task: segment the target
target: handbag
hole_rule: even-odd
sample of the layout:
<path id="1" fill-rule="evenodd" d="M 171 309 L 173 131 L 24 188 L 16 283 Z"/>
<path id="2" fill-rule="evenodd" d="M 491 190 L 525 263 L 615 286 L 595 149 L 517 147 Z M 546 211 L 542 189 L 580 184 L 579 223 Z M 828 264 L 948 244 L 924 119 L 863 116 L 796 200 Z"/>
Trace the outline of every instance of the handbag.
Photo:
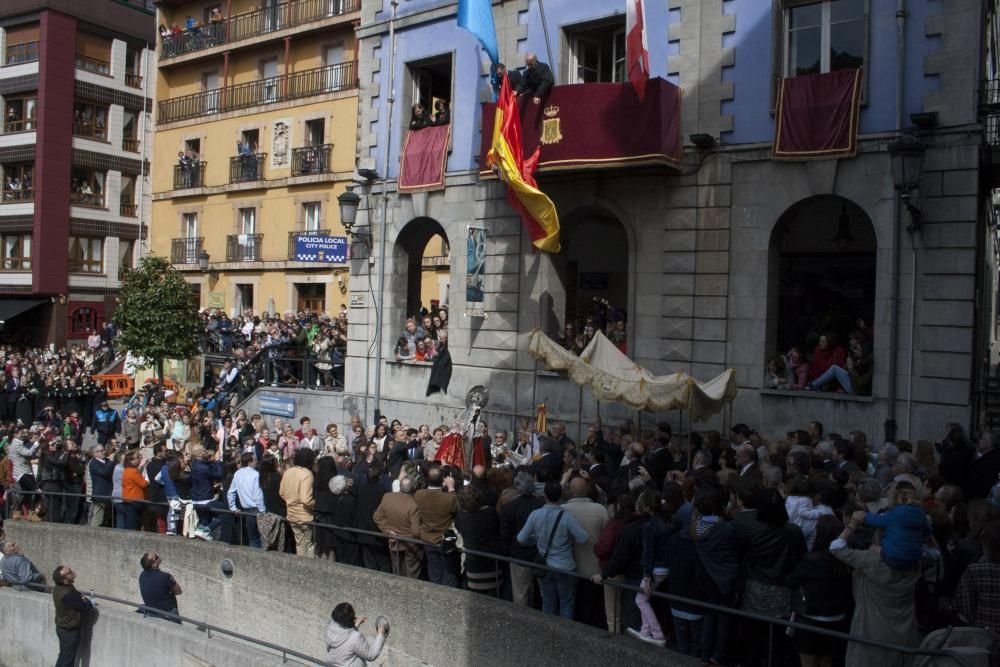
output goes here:
<path id="1" fill-rule="evenodd" d="M 551 548 L 556 531 L 565 511 L 560 509 L 556 520 L 550 532 L 548 542 L 544 553 L 539 553 L 536 551 L 534 562 L 537 565 L 546 566 L 548 554 Z M 546 574 L 547 570 L 542 568 L 534 567 L 530 571 L 533 577 L 540 578 Z"/>

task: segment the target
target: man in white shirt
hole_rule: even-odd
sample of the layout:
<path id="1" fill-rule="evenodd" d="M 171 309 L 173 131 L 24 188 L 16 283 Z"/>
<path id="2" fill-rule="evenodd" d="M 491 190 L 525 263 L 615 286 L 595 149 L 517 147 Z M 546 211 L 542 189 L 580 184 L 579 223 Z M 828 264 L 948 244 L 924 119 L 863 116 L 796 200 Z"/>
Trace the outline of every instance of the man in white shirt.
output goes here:
<path id="1" fill-rule="evenodd" d="M 241 457 L 240 462 L 241 466 L 234 475 L 227 494 L 227 499 L 230 511 L 243 511 L 247 514 L 241 517 L 241 521 L 246 531 L 249 545 L 258 548 L 262 547 L 261 537 L 257 525 L 256 514 L 266 512 L 263 493 L 259 480 L 259 475 L 255 468 L 255 456 L 251 453 L 244 453 Z"/>

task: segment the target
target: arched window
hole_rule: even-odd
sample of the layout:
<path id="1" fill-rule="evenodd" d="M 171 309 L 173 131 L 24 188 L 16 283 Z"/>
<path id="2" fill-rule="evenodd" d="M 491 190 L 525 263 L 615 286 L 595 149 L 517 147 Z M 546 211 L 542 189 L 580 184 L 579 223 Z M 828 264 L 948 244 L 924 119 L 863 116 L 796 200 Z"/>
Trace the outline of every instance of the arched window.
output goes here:
<path id="1" fill-rule="evenodd" d="M 542 322 L 542 328 L 551 335 L 558 334 L 558 339 L 569 349 L 579 350 L 580 346 L 588 342 L 593 330 L 600 329 L 624 352 L 628 353 L 627 336 L 630 317 L 630 291 L 629 240 L 625 229 L 618 219 L 604 210 L 594 209 L 571 214 L 563 223 L 561 242 L 562 250 L 553 260 L 561 285 L 560 293 L 554 294 L 550 315 L 562 321 Z"/>
<path id="2" fill-rule="evenodd" d="M 406 294 L 405 303 L 394 303 L 390 306 L 405 307 L 404 317 L 419 313 L 423 309 L 431 310 L 432 304 L 445 305 L 442 300 L 447 296 L 447 280 L 450 270 L 450 244 L 444 229 L 437 221 L 430 218 L 416 218 L 404 226 L 397 239 L 393 257 L 395 267 L 389 294 Z"/>
<path id="3" fill-rule="evenodd" d="M 804 200 L 794 205 L 782 215 L 772 232 L 769 251 L 769 277 L 767 351 L 768 360 L 788 353 L 792 348 L 799 348 L 807 358 L 811 358 L 822 336 L 832 335 L 838 345 L 847 348 L 850 335 L 860 330 L 864 333 L 869 355 L 875 304 L 877 240 L 872 222 L 863 209 L 846 199 L 834 196 L 819 196 Z M 837 389 L 834 382 L 828 388 Z"/>
<path id="4" fill-rule="evenodd" d="M 70 335 L 75 336 L 85 336 L 93 331 L 97 331 L 104 324 L 103 303 L 75 304 L 71 302 L 68 308 L 69 326 Z"/>

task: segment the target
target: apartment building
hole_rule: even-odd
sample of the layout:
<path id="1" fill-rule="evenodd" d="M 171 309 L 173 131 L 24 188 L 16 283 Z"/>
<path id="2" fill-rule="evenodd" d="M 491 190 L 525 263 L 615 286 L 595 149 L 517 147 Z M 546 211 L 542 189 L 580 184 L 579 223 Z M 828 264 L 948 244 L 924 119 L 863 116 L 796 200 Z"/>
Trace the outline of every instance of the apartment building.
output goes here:
<path id="1" fill-rule="evenodd" d="M 169 257 L 190 282 L 193 300 L 202 308 L 224 309 L 228 313 L 296 310 L 335 311 L 347 298 L 346 246 L 337 208 L 337 197 L 350 182 L 355 165 L 358 84 L 354 30 L 360 15 L 359 0 L 328 0 L 192 2 L 158 1 L 158 23 L 170 33 L 157 37 L 157 85 L 152 193 L 153 201 L 152 252 Z"/>
<path id="2" fill-rule="evenodd" d="M 3 109 L 0 138 L 0 318 L 2 339 L 55 344 L 84 339 L 112 316 L 122 272 L 134 265 L 149 220 L 148 151 L 147 131 L 153 83 L 150 77 L 155 20 L 152 2 L 104 0 L 82 3 L 69 0 L 8 0 L 0 4 L 0 103 Z"/>

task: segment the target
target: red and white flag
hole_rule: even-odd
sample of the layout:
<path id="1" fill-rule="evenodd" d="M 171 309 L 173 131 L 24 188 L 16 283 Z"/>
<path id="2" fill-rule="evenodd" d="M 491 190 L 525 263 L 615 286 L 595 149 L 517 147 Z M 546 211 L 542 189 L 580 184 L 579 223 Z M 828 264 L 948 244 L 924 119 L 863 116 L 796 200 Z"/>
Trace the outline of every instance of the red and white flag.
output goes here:
<path id="1" fill-rule="evenodd" d="M 641 102 L 644 98 L 646 85 L 649 78 L 649 61 L 645 22 L 644 0 L 626 0 L 626 57 L 628 76 Z"/>

